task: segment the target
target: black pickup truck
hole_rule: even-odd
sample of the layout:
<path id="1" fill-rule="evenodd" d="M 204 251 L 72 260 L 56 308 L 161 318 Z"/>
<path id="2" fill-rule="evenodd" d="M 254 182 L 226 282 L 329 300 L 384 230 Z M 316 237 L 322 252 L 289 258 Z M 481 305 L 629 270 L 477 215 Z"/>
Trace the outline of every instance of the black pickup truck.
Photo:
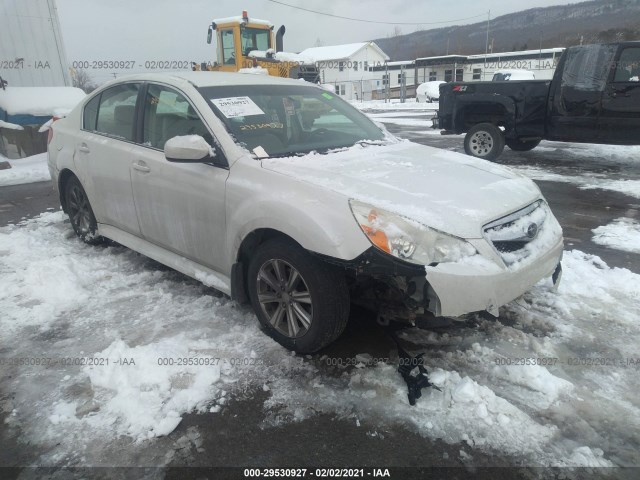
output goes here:
<path id="1" fill-rule="evenodd" d="M 540 80 L 489 82 L 451 82 L 440 86 L 439 110 L 433 121 L 433 128 L 443 129 L 442 134 L 466 134 L 464 142 L 466 154 L 490 160 L 497 158 L 503 151 L 505 144 L 515 151 L 527 151 L 533 149 L 543 140 L 626 145 L 640 145 L 640 41 L 611 44 L 600 44 L 570 47 L 562 55 L 552 80 Z"/>

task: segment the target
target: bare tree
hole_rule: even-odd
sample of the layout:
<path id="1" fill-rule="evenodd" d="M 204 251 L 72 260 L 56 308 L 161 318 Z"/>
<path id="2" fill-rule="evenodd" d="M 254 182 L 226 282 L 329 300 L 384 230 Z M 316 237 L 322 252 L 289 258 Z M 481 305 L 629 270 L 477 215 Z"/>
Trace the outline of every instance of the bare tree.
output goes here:
<path id="1" fill-rule="evenodd" d="M 97 86 L 94 82 L 90 75 L 85 70 L 81 69 L 72 69 L 72 76 L 73 86 L 82 89 L 85 93 L 89 93 L 94 90 Z"/>

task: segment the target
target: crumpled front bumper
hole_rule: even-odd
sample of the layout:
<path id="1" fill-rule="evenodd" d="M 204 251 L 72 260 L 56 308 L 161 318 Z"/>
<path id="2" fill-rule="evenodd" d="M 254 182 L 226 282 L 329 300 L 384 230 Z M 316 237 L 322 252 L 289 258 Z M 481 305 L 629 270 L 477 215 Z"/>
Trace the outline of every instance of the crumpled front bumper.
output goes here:
<path id="1" fill-rule="evenodd" d="M 500 307 L 518 298 L 543 278 L 554 276 L 554 282 L 559 282 L 560 277 L 558 268 L 563 255 L 563 241 L 561 236 L 556 244 L 539 257 L 519 268 L 489 268 L 479 265 L 449 264 L 445 263 L 432 267 L 425 267 L 428 285 L 429 309 L 437 316 L 458 316 L 468 313 L 485 310 L 497 317 Z"/>

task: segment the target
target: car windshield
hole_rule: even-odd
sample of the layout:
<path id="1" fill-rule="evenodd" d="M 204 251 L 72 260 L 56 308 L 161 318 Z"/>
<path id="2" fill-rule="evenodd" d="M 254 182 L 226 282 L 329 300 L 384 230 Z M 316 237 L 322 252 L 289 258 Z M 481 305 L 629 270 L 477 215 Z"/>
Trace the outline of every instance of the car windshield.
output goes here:
<path id="1" fill-rule="evenodd" d="M 351 146 L 361 141 L 382 141 L 385 133 L 370 120 L 356 109 L 332 93 L 313 86 L 263 85 L 237 85 L 199 88 L 201 93 L 238 143 L 259 156 L 286 156 L 315 151 L 322 152 L 333 149 Z"/>

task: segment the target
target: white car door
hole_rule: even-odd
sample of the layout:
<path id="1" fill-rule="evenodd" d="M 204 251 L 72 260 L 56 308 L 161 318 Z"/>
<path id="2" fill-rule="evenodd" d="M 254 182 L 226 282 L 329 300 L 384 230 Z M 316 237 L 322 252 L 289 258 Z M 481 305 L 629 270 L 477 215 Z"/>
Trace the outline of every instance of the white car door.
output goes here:
<path id="1" fill-rule="evenodd" d="M 136 102 L 141 83 L 124 83 L 105 90 L 86 105 L 83 113 L 83 128 L 77 138 L 75 149 L 79 171 L 88 173 L 83 179 L 98 223 L 111 225 L 135 235 L 141 235 L 134 203 L 131 183 L 130 166 L 132 162 L 131 151 L 133 146 Z"/>
<path id="2" fill-rule="evenodd" d="M 141 143 L 134 146 L 132 152 L 133 160 L 131 173 L 135 204 L 142 235 L 149 241 L 222 273 L 226 265 L 225 208 L 225 184 L 230 171 L 226 168 L 202 163 L 176 163 L 166 160 L 163 150 L 166 141 L 175 136 L 196 134 L 202 136 L 211 146 L 213 142 L 212 135 L 192 105 L 182 93 L 168 86 L 149 83 L 140 112 L 144 112 Z"/>

